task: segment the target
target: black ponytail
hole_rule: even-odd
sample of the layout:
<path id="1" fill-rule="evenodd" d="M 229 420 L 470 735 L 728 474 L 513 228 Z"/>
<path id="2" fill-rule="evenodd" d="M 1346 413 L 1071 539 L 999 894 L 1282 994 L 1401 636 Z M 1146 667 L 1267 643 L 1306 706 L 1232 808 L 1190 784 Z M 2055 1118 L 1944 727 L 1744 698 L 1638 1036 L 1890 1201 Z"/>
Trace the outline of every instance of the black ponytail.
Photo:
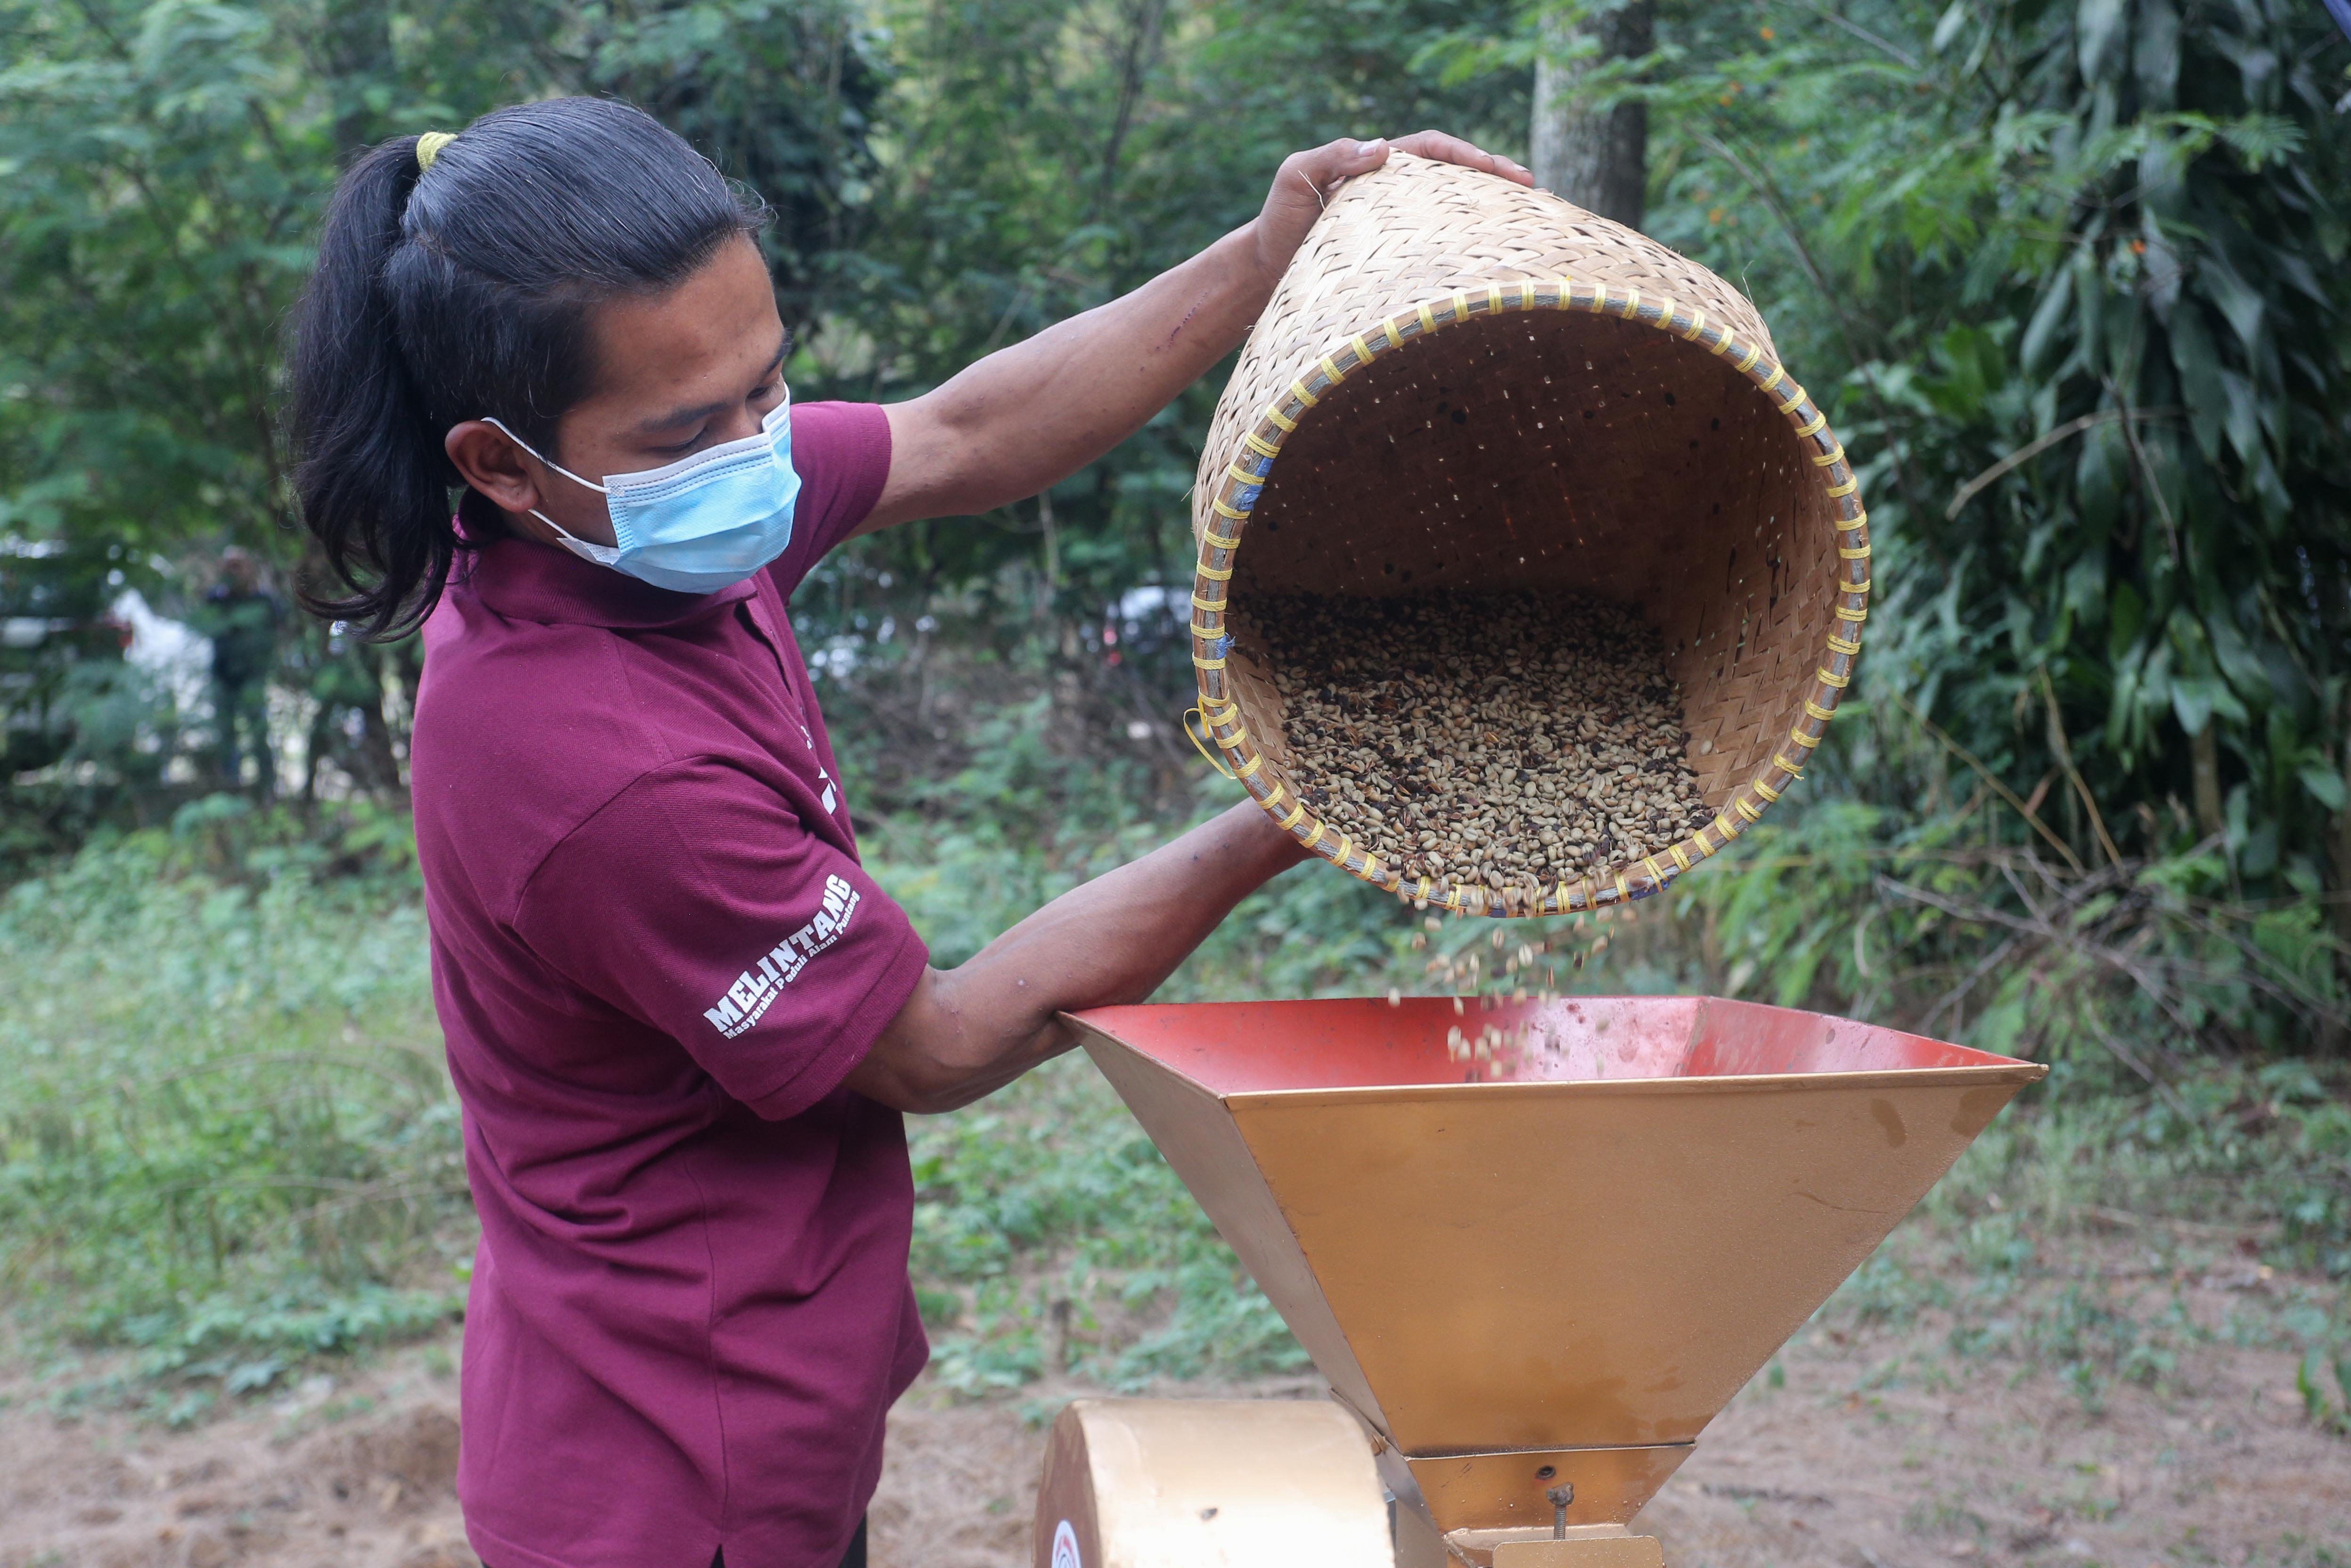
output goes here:
<path id="1" fill-rule="evenodd" d="M 305 596 L 314 612 L 358 623 L 370 637 L 402 634 L 437 603 L 459 547 L 449 497 L 463 482 L 444 451 L 444 434 L 460 421 L 495 415 L 540 450 L 552 452 L 557 420 L 590 391 L 589 311 L 601 300 L 674 287 L 734 236 L 756 232 L 766 214 L 677 136 L 639 110 L 616 101 L 576 98 L 525 104 L 484 116 L 444 145 L 421 174 L 413 136 L 371 148 L 344 175 L 325 219 L 317 269 L 297 311 L 289 370 L 297 491 L 303 518 L 348 596 Z M 467 493 L 465 532 L 477 544 L 502 530 L 500 513 Z"/>

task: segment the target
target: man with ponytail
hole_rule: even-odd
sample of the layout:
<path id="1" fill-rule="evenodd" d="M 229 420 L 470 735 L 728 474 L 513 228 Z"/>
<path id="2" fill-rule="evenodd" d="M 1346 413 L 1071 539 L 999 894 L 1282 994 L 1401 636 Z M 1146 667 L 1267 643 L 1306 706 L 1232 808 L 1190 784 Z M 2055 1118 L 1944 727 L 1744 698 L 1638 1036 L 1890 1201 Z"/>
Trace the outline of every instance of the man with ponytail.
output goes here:
<path id="1" fill-rule="evenodd" d="M 423 625 L 426 653 L 411 762 L 436 993 L 481 1228 L 465 1336 L 460 1490 L 471 1540 L 490 1568 L 824 1568 L 863 1561 L 863 1512 L 880 1471 L 884 1414 L 927 1355 L 905 1269 L 914 1201 L 901 1117 L 973 1101 L 1072 1045 L 1057 1012 L 1144 998 L 1235 904 L 1301 852 L 1249 803 L 1049 904 L 956 969 L 935 970 L 904 915 L 862 869 L 837 767 L 785 609 L 794 585 L 843 539 L 914 517 L 977 514 L 1041 491 L 1122 442 L 1241 340 L 1334 183 L 1381 164 L 1386 142 L 1343 141 L 1290 158 L 1256 220 L 1133 293 L 984 360 L 929 394 L 893 405 L 792 402 L 781 377 L 787 344 L 755 236 L 767 213 L 673 133 L 626 104 L 574 98 L 507 108 L 456 131 L 393 140 L 360 157 L 336 193 L 295 331 L 291 372 L 300 507 L 339 585 L 310 606 L 381 637 Z M 1427 131 L 1399 145 L 1526 183 L 1522 169 Z"/>

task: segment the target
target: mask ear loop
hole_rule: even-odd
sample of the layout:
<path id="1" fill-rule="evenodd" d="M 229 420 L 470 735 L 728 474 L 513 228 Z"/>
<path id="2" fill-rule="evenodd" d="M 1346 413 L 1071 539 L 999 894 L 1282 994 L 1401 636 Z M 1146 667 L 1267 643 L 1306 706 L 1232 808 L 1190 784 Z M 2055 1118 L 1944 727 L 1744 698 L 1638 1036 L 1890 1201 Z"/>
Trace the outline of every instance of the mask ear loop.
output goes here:
<path id="1" fill-rule="evenodd" d="M 599 564 L 610 565 L 622 553 L 617 546 L 601 546 L 571 535 L 559 524 L 536 508 L 528 508 L 529 514 L 556 532 L 564 544 L 577 554 Z M 543 455 L 494 416 L 485 416 L 482 422 L 497 429 L 519 448 L 549 469 L 577 484 L 608 497 L 611 494 L 608 488 L 574 474 Z"/>
<path id="2" fill-rule="evenodd" d="M 586 479 L 556 464 L 538 452 L 495 416 L 485 416 L 482 422 L 497 429 L 524 452 L 547 467 L 577 484 L 608 497 L 611 492 L 603 486 Z"/>

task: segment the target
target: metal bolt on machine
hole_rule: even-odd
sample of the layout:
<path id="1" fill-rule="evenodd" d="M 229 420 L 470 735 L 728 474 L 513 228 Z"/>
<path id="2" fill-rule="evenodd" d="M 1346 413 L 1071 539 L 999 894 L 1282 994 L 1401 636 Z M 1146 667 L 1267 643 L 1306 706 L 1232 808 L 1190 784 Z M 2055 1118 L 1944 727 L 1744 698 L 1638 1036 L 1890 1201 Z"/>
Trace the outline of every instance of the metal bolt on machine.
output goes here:
<path id="1" fill-rule="evenodd" d="M 1332 1388 L 1331 1400 L 1106 1400 L 1071 1404 L 1052 1427 L 1036 1520 L 1039 1568 L 1660 1568 L 1659 1543 L 1627 1529 L 1719 1410 L 1880 1242 L 2016 1092 L 2046 1069 L 1885 1028 L 1759 1004 L 1703 998 L 1583 998 L 1490 1004 L 1441 998 L 1121 1007 L 1074 1015 L 1090 1053 L 1280 1312 Z M 1464 1034 L 1501 1040 L 1489 1055 L 1459 1059 Z"/>

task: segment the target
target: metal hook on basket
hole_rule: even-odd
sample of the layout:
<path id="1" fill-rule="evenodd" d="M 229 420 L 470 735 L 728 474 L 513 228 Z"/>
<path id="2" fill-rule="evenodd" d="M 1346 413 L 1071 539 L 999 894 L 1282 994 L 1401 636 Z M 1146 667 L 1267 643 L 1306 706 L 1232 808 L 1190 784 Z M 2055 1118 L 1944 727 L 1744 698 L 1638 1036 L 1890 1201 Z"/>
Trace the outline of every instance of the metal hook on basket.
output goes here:
<path id="1" fill-rule="evenodd" d="M 1228 779 L 1236 777 L 1231 768 L 1209 747 L 1207 741 L 1214 737 L 1204 733 L 1207 721 L 1200 707 L 1196 704 L 1186 710 L 1181 722 L 1185 732 L 1203 757 L 1215 770 Z M 1200 719 L 1201 728 L 1196 728 L 1193 720 Z"/>

